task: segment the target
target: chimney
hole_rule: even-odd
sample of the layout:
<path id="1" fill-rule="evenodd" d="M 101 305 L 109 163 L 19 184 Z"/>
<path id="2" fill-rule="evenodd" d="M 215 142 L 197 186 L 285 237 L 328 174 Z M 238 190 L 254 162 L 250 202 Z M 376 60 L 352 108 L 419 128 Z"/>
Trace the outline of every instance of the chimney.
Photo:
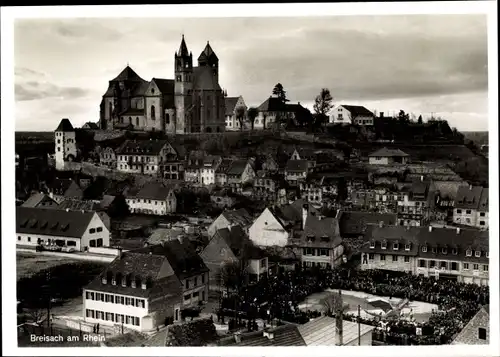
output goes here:
<path id="1" fill-rule="evenodd" d="M 429 232 L 432 232 L 433 231 L 433 227 L 431 226 L 429 226 Z"/>
<path id="2" fill-rule="evenodd" d="M 263 336 L 268 338 L 270 340 L 274 339 L 274 333 L 268 330 L 266 331 L 265 329 L 263 332 Z"/>
<path id="3" fill-rule="evenodd" d="M 384 222 L 383 221 L 379 221 L 379 227 L 382 228 L 384 227 Z"/>
<path id="4" fill-rule="evenodd" d="M 473 187 L 471 183 L 469 186 L 469 190 L 472 190 Z"/>
<path id="5" fill-rule="evenodd" d="M 237 334 L 234 334 L 234 339 L 236 343 L 241 343 L 241 335 L 239 333 L 235 333 Z"/>
<path id="6" fill-rule="evenodd" d="M 460 229 L 458 226 L 456 229 L 456 233 L 457 235 L 460 234 Z"/>
<path id="7" fill-rule="evenodd" d="M 421 182 L 425 181 L 424 180 L 424 176 L 422 174 L 420 180 L 421 178 Z"/>
<path id="8" fill-rule="evenodd" d="M 307 204 L 303 204 L 302 209 L 302 229 L 306 228 L 305 227 L 306 221 L 309 211 L 309 205 Z"/>
<path id="9" fill-rule="evenodd" d="M 338 346 L 342 346 L 343 344 L 343 304 L 342 293 L 340 289 L 338 299 L 336 303 L 335 319 L 336 323 L 336 345 Z"/>
<path id="10" fill-rule="evenodd" d="M 379 115 L 380 113 L 380 118 L 383 118 L 384 116 L 384 112 L 380 112 Z"/>

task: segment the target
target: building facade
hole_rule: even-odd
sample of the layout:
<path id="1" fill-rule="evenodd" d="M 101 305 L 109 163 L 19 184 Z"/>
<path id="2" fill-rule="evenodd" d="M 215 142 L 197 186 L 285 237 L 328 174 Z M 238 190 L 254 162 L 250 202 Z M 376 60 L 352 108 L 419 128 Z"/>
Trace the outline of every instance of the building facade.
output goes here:
<path id="1" fill-rule="evenodd" d="M 76 134 L 71 123 L 69 119 L 63 118 L 55 131 L 55 162 L 57 170 L 65 170 L 65 162 L 69 161 L 73 161 L 77 158 L 76 139 Z"/>
<path id="2" fill-rule="evenodd" d="M 341 105 L 333 109 L 329 118 L 329 122 L 332 124 L 347 124 L 367 126 L 372 126 L 374 123 L 374 114 L 363 106 L 345 105 Z"/>
<path id="3" fill-rule="evenodd" d="M 170 187 L 155 183 L 150 183 L 141 189 L 138 193 L 131 197 L 126 197 L 126 202 L 130 209 L 130 213 L 138 213 L 154 215 L 165 215 L 176 212 L 177 208 L 177 199 L 173 187 Z"/>
<path id="4" fill-rule="evenodd" d="M 247 129 L 246 120 L 246 113 L 248 108 L 246 105 L 242 96 L 237 97 L 225 97 L 225 106 L 226 110 L 225 117 L 226 131 L 239 131 Z M 240 126 L 240 121 L 237 117 L 237 108 L 243 108 L 243 116 L 242 118 L 243 128 Z"/>
<path id="5" fill-rule="evenodd" d="M 198 67 L 193 66 L 193 54 L 189 52 L 183 35 L 179 49 L 174 56 L 174 79 L 168 79 L 154 78 L 149 82 L 143 79 L 128 66 L 115 78 L 109 82 L 108 88 L 103 97 L 100 107 L 100 123 L 101 129 L 120 129 L 120 128 L 181 134 L 201 132 L 209 133 L 224 132 L 225 128 L 225 104 L 223 91 L 219 84 L 219 60 L 208 41 L 205 48 L 198 57 Z"/>
<path id="6" fill-rule="evenodd" d="M 471 186 L 461 186 L 458 190 L 453 211 L 453 223 L 476 227 L 486 229 L 489 227 L 489 189 L 478 186 Z"/>

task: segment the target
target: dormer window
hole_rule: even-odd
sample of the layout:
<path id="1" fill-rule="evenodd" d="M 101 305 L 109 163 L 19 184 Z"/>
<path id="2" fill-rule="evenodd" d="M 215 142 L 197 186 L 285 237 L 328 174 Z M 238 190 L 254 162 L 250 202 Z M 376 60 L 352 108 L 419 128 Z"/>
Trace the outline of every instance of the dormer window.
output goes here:
<path id="1" fill-rule="evenodd" d="M 442 254 L 447 254 L 448 251 L 446 247 L 443 247 L 441 251 L 442 251 Z"/>
<path id="2" fill-rule="evenodd" d="M 141 285 L 142 290 L 146 290 L 147 288 L 147 286 L 145 282 L 144 281 Z"/>
<path id="3" fill-rule="evenodd" d="M 427 246 L 423 245 L 425 246 L 422 246 L 421 251 L 422 249 L 422 252 L 426 253 L 427 251 Z"/>
<path id="4" fill-rule="evenodd" d="M 405 250 L 408 251 L 411 249 L 411 244 L 409 243 L 407 244 L 405 244 Z"/>
<path id="5" fill-rule="evenodd" d="M 381 248 L 383 249 L 387 249 L 387 242 L 385 241 L 384 240 L 381 244 Z"/>
<path id="6" fill-rule="evenodd" d="M 116 285 L 116 281 L 113 277 L 112 281 L 112 285 Z"/>
<path id="7" fill-rule="evenodd" d="M 489 258 L 489 252 L 486 252 L 486 258 Z"/>
<path id="8" fill-rule="evenodd" d="M 107 280 L 106 277 L 102 277 L 102 281 L 101 279 L 102 283 L 103 284 L 107 284 Z"/>
<path id="9" fill-rule="evenodd" d="M 131 286 L 132 288 L 136 288 L 136 282 L 133 280 L 132 279 Z"/>
<path id="10" fill-rule="evenodd" d="M 397 243 L 393 243 L 393 250 L 399 250 L 399 243 L 395 242 Z"/>
<path id="11" fill-rule="evenodd" d="M 457 255 L 457 249 L 456 248 L 452 248 L 452 253 L 453 255 Z"/>
<path id="12" fill-rule="evenodd" d="M 479 258 L 480 256 L 481 258 L 481 251 L 475 251 L 475 257 Z"/>
<path id="13" fill-rule="evenodd" d="M 370 244 L 370 248 L 373 249 L 375 248 L 375 241 L 371 241 Z"/>
<path id="14" fill-rule="evenodd" d="M 469 257 L 473 256 L 472 255 L 472 250 L 468 249 L 466 252 L 466 256 Z"/>
<path id="15" fill-rule="evenodd" d="M 126 281 L 126 279 L 122 279 L 121 285 L 123 286 L 121 287 L 126 287 L 127 286 Z"/>
<path id="16" fill-rule="evenodd" d="M 431 249 L 432 253 L 437 253 L 437 247 L 432 247 Z"/>

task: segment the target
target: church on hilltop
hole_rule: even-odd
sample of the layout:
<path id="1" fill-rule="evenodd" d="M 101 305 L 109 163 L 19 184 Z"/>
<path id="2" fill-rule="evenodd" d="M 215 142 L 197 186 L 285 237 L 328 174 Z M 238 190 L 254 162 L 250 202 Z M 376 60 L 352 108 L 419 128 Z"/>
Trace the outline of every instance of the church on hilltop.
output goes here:
<path id="1" fill-rule="evenodd" d="M 219 59 L 208 42 L 205 48 L 198 57 L 198 67 L 193 67 L 193 55 L 188 49 L 183 35 L 179 50 L 175 55 L 175 79 L 168 79 L 154 78 L 150 81 L 144 80 L 128 65 L 115 79 L 111 80 L 100 105 L 100 128 L 110 130 L 123 129 L 149 131 L 159 131 L 171 134 L 198 133 L 213 133 L 225 131 L 225 94 L 219 84 Z"/>

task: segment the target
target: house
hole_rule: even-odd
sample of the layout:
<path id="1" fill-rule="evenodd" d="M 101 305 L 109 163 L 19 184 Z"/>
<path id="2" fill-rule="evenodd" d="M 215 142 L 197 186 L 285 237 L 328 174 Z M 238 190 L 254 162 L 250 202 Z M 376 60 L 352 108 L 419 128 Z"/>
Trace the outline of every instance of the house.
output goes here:
<path id="1" fill-rule="evenodd" d="M 397 215 L 392 213 L 379 213 L 359 211 L 346 211 L 340 210 L 337 214 L 336 218 L 338 219 L 339 223 L 340 234 L 342 238 L 354 238 L 363 237 L 369 233 L 372 228 L 381 224 L 384 226 L 390 226 L 397 225 Z"/>
<path id="2" fill-rule="evenodd" d="M 410 272 L 415 275 L 429 276 L 438 279 L 449 279 L 467 283 L 473 283 L 479 285 L 488 285 L 489 277 L 489 235 L 487 231 L 473 229 L 425 227 L 380 226 L 371 230 L 371 234 L 362 250 L 362 269 L 381 269 Z"/>
<path id="3" fill-rule="evenodd" d="M 83 289 L 83 303 L 84 321 L 144 332 L 152 331 L 158 327 L 181 320 L 181 311 L 185 309 L 195 307 L 208 300 L 208 270 L 206 266 L 188 242 L 176 240 L 160 244 L 121 253 L 100 275 Z"/>
<path id="4" fill-rule="evenodd" d="M 330 202 L 335 201 L 338 195 L 338 178 L 327 175 L 322 175 L 321 172 L 307 175 L 306 179 L 300 182 L 299 186 L 302 198 L 308 201 L 309 203 L 318 207 L 323 205 L 326 201 Z"/>
<path id="5" fill-rule="evenodd" d="M 211 281 L 211 285 L 214 290 L 220 290 L 221 280 L 220 273 L 224 265 L 233 263 L 246 264 L 242 267 L 248 275 L 249 281 L 259 281 L 263 276 L 267 276 L 269 266 L 267 256 L 263 250 L 255 246 L 249 239 L 246 233 L 241 226 L 237 225 L 217 230 L 201 253 L 200 256 L 210 270 Z"/>
<path id="6" fill-rule="evenodd" d="M 244 108 L 243 125 L 243 130 L 245 129 L 246 113 L 248 108 L 246 105 L 242 96 L 238 97 L 225 97 L 225 108 L 226 112 L 225 113 L 226 131 L 238 131 L 242 130 L 239 119 L 237 118 L 236 113 L 237 108 Z"/>
<path id="7" fill-rule="evenodd" d="M 307 202 L 301 199 L 282 207 L 272 206 L 266 208 L 253 223 L 249 229 L 249 237 L 257 246 L 277 246 L 284 247 L 289 244 L 289 239 L 293 236 L 294 230 L 299 230 L 303 229 L 303 206 Z M 319 212 L 313 207 L 309 207 L 310 213 L 315 213 Z"/>
<path id="8" fill-rule="evenodd" d="M 21 206 L 23 207 L 42 208 L 50 208 L 57 207 L 58 203 L 52 198 L 48 195 L 43 193 L 37 192 L 39 193 L 35 193 L 28 198 Z"/>
<path id="9" fill-rule="evenodd" d="M 258 171 L 253 183 L 254 191 L 254 195 L 261 198 L 267 198 L 275 200 L 276 198 L 277 192 L 280 185 L 280 179 L 278 175 L 274 175 L 264 171 Z"/>
<path id="10" fill-rule="evenodd" d="M 409 163 L 409 155 L 405 153 L 399 149 L 391 149 L 384 147 L 370 154 L 369 155 L 369 165 L 388 165 L 401 164 L 405 164 Z"/>
<path id="11" fill-rule="evenodd" d="M 314 149 L 294 146 L 290 156 L 290 160 L 308 160 L 315 161 L 316 159 L 316 150 Z"/>
<path id="12" fill-rule="evenodd" d="M 78 251 L 86 251 L 90 248 L 105 247 L 109 247 L 110 243 L 110 234 L 108 229 L 98 214 L 94 211 L 80 211 L 60 210 L 26 207 L 16 207 L 16 225 L 17 245 L 34 247 L 41 244 L 72 247 Z"/>
<path id="13" fill-rule="evenodd" d="M 276 127 L 276 123 L 296 122 L 297 117 L 303 113 L 306 110 L 300 103 L 296 104 L 284 103 L 280 98 L 274 97 L 270 97 L 257 107 L 259 113 L 255 120 L 254 129 L 268 129 Z"/>
<path id="14" fill-rule="evenodd" d="M 203 165 L 200 169 L 201 185 L 215 185 L 215 173 L 217 168 L 223 159 L 220 156 L 208 155 L 203 158 Z"/>
<path id="15" fill-rule="evenodd" d="M 97 123 L 91 122 L 86 122 L 82 127 L 82 129 L 91 130 L 99 130 L 99 127 Z"/>
<path id="16" fill-rule="evenodd" d="M 489 189 L 478 186 L 468 185 L 470 186 L 461 186 L 458 190 L 453 211 L 453 223 L 460 224 L 482 228 L 488 228 L 489 196 Z"/>
<path id="17" fill-rule="evenodd" d="M 375 328 L 374 326 L 348 321 L 341 319 L 340 321 L 342 328 L 340 334 L 337 326 L 338 324 L 335 318 L 327 316 L 321 316 L 297 327 L 300 334 L 304 340 L 307 346 L 372 346 L 372 333 Z"/>
<path id="18" fill-rule="evenodd" d="M 340 235 L 339 224 L 337 218 L 325 217 L 319 214 L 310 214 L 309 207 L 306 203 L 303 208 L 305 220 L 303 231 L 300 239 L 296 244 L 302 252 L 301 262 L 303 267 L 309 267 L 332 268 L 340 264 L 343 252 L 342 239 Z"/>
<path id="19" fill-rule="evenodd" d="M 55 131 L 55 157 L 56 169 L 61 171 L 65 170 L 65 163 L 75 161 L 77 157 L 76 138 L 76 134 L 74 129 L 68 118 L 63 118 Z"/>
<path id="20" fill-rule="evenodd" d="M 130 209 L 130 213 L 138 213 L 158 215 L 165 215 L 171 213 L 175 213 L 177 209 L 177 199 L 173 187 L 165 186 L 159 183 L 148 183 L 141 190 L 131 197 L 127 197 L 126 201 Z"/>
<path id="21" fill-rule="evenodd" d="M 83 190 L 77 182 L 71 179 L 64 179 L 56 178 L 51 182 L 46 184 L 49 193 L 49 197 L 59 203 L 68 198 L 83 199 Z"/>
<path id="22" fill-rule="evenodd" d="M 307 160 L 288 160 L 285 170 L 285 180 L 292 185 L 298 185 L 300 181 L 304 181 L 306 178 L 310 168 L 314 166 L 314 162 Z"/>
<path id="23" fill-rule="evenodd" d="M 232 164 L 234 160 L 229 158 L 223 158 L 215 171 L 215 181 L 216 185 L 221 186 L 225 186 L 228 181 L 227 177 L 227 173 Z"/>
<path id="24" fill-rule="evenodd" d="M 425 225 L 430 221 L 431 212 L 434 208 L 435 200 L 435 195 L 432 189 L 431 181 L 424 181 L 423 178 L 420 180 L 415 180 L 412 184 L 402 186 L 398 194 L 397 207 L 398 220 L 400 225 L 421 226 Z"/>
<path id="25" fill-rule="evenodd" d="M 211 203 L 216 207 L 219 208 L 224 209 L 231 208 L 236 204 L 238 200 L 236 196 L 230 191 L 223 189 L 221 190 L 213 191 L 210 196 Z"/>
<path id="26" fill-rule="evenodd" d="M 249 182 L 253 181 L 255 176 L 255 172 L 251 164 L 248 160 L 239 160 L 241 159 L 232 161 L 226 173 L 227 179 L 227 184 L 234 186 L 237 186 Z"/>
<path id="27" fill-rule="evenodd" d="M 476 314 L 458 334 L 452 342 L 451 345 L 489 345 L 490 337 L 490 312 L 489 305 L 484 305 L 486 306 L 482 306 Z"/>
<path id="28" fill-rule="evenodd" d="M 201 170 L 203 166 L 204 156 L 205 158 L 205 153 L 199 149 L 195 151 L 191 151 L 188 156 L 186 165 L 185 166 L 184 180 L 190 183 L 197 184 L 201 183 Z"/>
<path id="29" fill-rule="evenodd" d="M 163 177 L 169 179 L 182 179 L 182 175 L 184 168 L 174 147 L 167 140 L 128 140 L 116 151 L 117 163 L 117 169 L 122 172 L 129 173 L 137 173 Z"/>
<path id="30" fill-rule="evenodd" d="M 372 126 L 374 123 L 374 114 L 363 106 L 347 105 L 341 105 L 332 110 L 329 120 L 330 124 L 347 124 L 368 126 Z"/>
<path id="31" fill-rule="evenodd" d="M 242 208 L 235 210 L 227 210 L 220 214 L 212 223 L 207 229 L 209 237 L 211 237 L 219 230 L 224 228 L 228 228 L 234 225 L 239 225 L 244 231 L 248 233 L 249 226 L 253 223 L 253 219 L 246 209 Z"/>
<path id="32" fill-rule="evenodd" d="M 99 151 L 99 160 L 100 164 L 110 168 L 112 169 L 116 169 L 117 167 L 117 158 L 114 150 L 110 147 L 106 147 Z"/>

